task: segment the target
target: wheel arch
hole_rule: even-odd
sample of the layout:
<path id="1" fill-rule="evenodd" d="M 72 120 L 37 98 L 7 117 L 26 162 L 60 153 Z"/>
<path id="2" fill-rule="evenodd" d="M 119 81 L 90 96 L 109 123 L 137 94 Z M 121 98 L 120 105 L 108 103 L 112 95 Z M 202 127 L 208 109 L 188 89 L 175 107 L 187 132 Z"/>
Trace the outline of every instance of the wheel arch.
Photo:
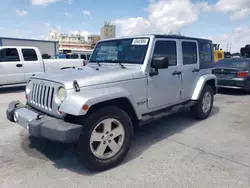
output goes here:
<path id="1" fill-rule="evenodd" d="M 198 100 L 200 96 L 205 85 L 209 85 L 211 86 L 213 90 L 213 92 L 214 96 L 217 92 L 217 83 L 216 76 L 212 74 L 208 74 L 210 75 L 204 75 L 200 77 L 197 83 L 192 96 L 191 100 Z"/>
<path id="2" fill-rule="evenodd" d="M 115 106 L 121 108 L 123 110 L 130 116 L 133 123 L 134 124 L 136 124 L 139 120 L 139 118 L 132 104 L 128 98 L 124 97 L 120 97 L 118 98 L 113 99 L 106 101 L 105 101 L 95 104 L 92 106 L 90 108 L 87 113 L 87 115 L 91 113 L 92 113 L 98 109 L 103 108 L 105 108 L 105 106 Z"/>

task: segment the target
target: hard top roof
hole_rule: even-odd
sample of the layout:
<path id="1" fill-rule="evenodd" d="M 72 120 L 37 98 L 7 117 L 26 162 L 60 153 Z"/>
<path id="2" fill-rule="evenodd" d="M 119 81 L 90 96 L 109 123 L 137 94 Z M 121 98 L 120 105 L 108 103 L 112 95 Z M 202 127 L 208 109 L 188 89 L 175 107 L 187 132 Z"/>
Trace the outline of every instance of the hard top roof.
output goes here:
<path id="1" fill-rule="evenodd" d="M 143 35 L 137 35 L 127 36 L 112 38 L 102 40 L 102 41 L 111 40 L 121 39 L 134 38 L 148 37 L 161 38 L 166 38 L 181 39 L 187 39 L 194 40 L 205 41 L 212 42 L 212 40 L 203 38 L 187 37 L 182 35 L 170 34 L 165 34 L 167 35 L 161 34 L 145 34 Z"/>

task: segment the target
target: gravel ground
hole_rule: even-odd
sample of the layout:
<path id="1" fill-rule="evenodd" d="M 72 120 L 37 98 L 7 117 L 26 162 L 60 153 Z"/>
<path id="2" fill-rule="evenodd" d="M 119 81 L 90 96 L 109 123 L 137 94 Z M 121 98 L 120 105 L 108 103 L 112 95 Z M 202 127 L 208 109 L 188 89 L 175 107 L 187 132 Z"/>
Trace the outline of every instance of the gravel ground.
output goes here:
<path id="1" fill-rule="evenodd" d="M 214 188 L 220 187 L 245 188 L 250 188 L 250 96 L 243 93 L 235 92 L 237 93 L 226 92 L 218 94 L 215 99 L 215 105 L 211 117 L 203 121 L 196 121 L 189 117 L 189 113 L 183 112 L 171 116 L 145 126 L 137 130 L 133 146 L 125 160 L 122 164 L 110 170 L 99 173 L 92 173 L 88 171 L 78 163 L 74 153 L 74 148 L 72 144 L 65 145 L 39 139 L 34 139 L 29 137 L 26 131 L 16 124 L 10 123 L 5 116 L 5 111 L 10 100 L 24 100 L 23 86 L 9 87 L 0 89 L 0 188 L 41 188 L 48 187 L 52 188 L 95 187 L 120 187 L 163 188 L 167 187 Z"/>

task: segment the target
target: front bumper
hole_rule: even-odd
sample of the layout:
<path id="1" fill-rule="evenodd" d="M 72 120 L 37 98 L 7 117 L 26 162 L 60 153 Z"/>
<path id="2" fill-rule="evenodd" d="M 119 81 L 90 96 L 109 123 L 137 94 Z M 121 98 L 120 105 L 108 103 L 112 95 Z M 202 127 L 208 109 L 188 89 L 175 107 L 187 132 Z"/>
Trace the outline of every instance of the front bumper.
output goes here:
<path id="1" fill-rule="evenodd" d="M 48 139 L 54 141 L 62 142 L 65 143 L 69 143 L 74 142 L 78 140 L 81 132 L 82 126 L 77 124 L 73 124 L 68 122 L 63 121 L 62 119 L 58 119 L 36 111 L 30 107 L 22 104 L 21 105 L 20 101 L 14 101 L 9 104 L 8 110 L 7 108 L 6 113 L 6 115 L 8 120 L 12 122 L 16 122 L 17 123 L 29 131 L 29 134 L 35 137 L 39 137 Z"/>

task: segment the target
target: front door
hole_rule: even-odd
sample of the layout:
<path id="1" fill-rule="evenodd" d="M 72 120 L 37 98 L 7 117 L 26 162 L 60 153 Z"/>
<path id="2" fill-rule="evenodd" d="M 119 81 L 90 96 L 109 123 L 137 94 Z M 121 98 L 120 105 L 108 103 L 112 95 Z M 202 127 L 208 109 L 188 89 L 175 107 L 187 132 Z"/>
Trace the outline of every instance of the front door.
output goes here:
<path id="1" fill-rule="evenodd" d="M 185 101 L 190 99 L 193 93 L 193 92 L 198 80 L 200 71 L 199 68 L 198 48 L 198 44 L 197 41 L 193 40 L 180 40 L 181 52 L 182 59 L 181 57 L 182 65 L 181 69 L 182 75 L 182 88 L 181 97 L 182 101 Z"/>
<path id="2" fill-rule="evenodd" d="M 179 43 L 179 39 L 156 39 L 154 46 L 154 51 L 153 56 L 167 56 L 169 59 L 169 67 L 166 69 L 162 69 L 158 70 L 158 74 L 149 78 L 148 91 L 148 108 L 155 109 L 170 106 L 176 104 L 180 101 L 180 95 L 181 79 L 179 63 L 179 47 L 178 49 Z"/>

